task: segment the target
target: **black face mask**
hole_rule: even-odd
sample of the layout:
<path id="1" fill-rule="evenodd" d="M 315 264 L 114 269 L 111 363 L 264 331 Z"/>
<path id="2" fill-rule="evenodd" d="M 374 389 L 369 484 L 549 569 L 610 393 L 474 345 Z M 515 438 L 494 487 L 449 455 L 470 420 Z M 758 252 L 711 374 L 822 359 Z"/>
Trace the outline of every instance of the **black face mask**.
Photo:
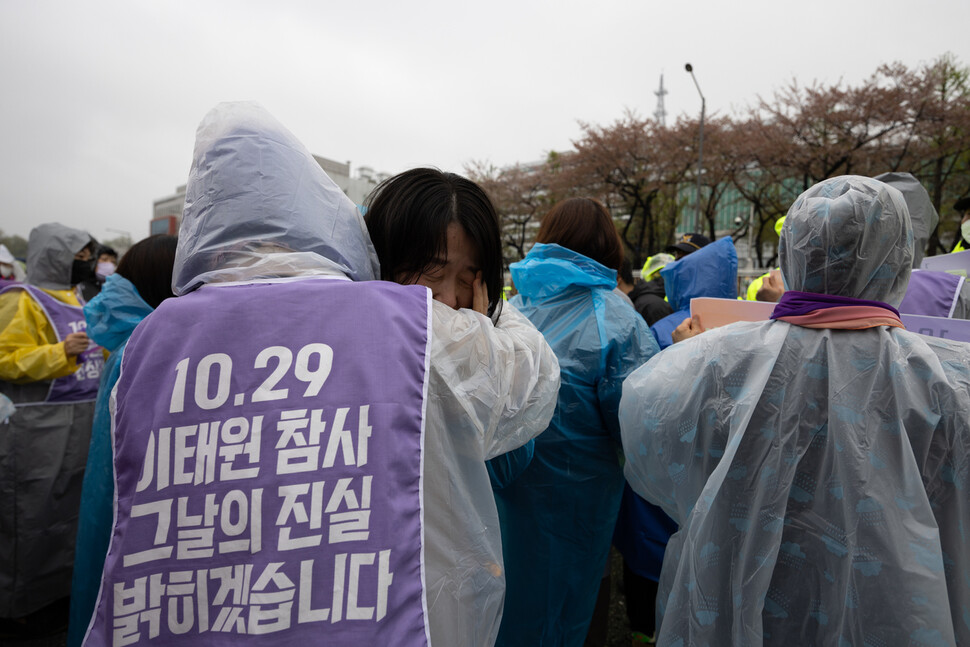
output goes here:
<path id="1" fill-rule="evenodd" d="M 80 260 L 74 259 L 72 266 L 70 281 L 71 285 L 76 285 L 85 281 L 95 279 L 95 260 Z"/>

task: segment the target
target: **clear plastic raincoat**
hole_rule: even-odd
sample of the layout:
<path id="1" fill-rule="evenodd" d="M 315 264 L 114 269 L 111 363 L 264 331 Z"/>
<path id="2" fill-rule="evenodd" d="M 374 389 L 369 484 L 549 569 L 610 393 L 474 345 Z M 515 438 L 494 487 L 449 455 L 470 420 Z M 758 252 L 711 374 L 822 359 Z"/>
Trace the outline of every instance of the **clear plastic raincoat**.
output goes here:
<path id="1" fill-rule="evenodd" d="M 536 328 L 512 307 L 505 308 L 497 324 L 471 310 L 454 310 L 434 301 L 433 308 L 423 473 L 425 505 L 425 580 L 431 641 L 437 646 L 493 645 L 498 629 L 506 587 L 497 514 L 484 460 L 517 448 L 542 431 L 551 417 L 559 384 L 557 359 Z M 257 104 L 240 103 L 218 105 L 199 127 L 173 275 L 173 290 L 181 297 L 164 302 L 144 323 L 165 321 L 168 310 L 181 309 L 195 287 L 230 301 L 232 289 L 226 283 L 268 283 L 330 277 L 339 280 L 372 280 L 379 276 L 379 265 L 358 209 L 325 174 L 300 141 Z M 171 321 L 172 334 L 184 334 L 205 321 Z M 142 360 L 127 349 L 123 365 Z M 278 334 L 285 336 L 287 318 L 280 317 Z M 326 624 L 321 624 L 321 640 L 325 640 Z"/>
<path id="2" fill-rule="evenodd" d="M 661 645 L 970 645 L 970 492 L 970 346 L 883 326 L 859 330 L 810 329 L 779 321 L 731 324 L 675 345 L 627 379 L 620 411 L 629 482 L 638 493 L 661 506 L 681 527 L 668 544 L 658 599 Z M 781 236 L 781 268 L 786 288 L 900 304 L 910 274 L 913 239 L 905 202 L 896 190 L 869 178 L 850 176 L 828 180 L 804 192 L 790 209 Z"/>
<path id="3" fill-rule="evenodd" d="M 110 353 L 103 369 L 95 410 L 86 467 L 83 480 L 71 592 L 70 619 L 67 643 L 70 647 L 80 646 L 95 606 L 112 529 L 114 496 L 109 398 L 119 376 L 124 348 L 136 326 L 154 310 L 143 300 L 133 284 L 118 273 L 108 276 L 101 291 L 84 307 L 88 336 Z"/>
<path id="4" fill-rule="evenodd" d="M 0 426 L 0 617 L 21 617 L 69 594 L 80 491 L 95 402 L 45 403 L 53 379 L 70 376 L 78 370 L 76 358 L 67 356 L 53 324 L 39 303 L 25 290 L 13 289 L 0 296 L 7 306 L 1 310 L 14 313 L 0 334 L 0 391 L 17 405 L 16 413 Z M 29 240 L 27 284 L 41 289 L 56 300 L 75 308 L 80 305 L 70 286 L 73 256 L 93 239 L 84 231 L 51 222 L 32 229 Z"/>
<path id="5" fill-rule="evenodd" d="M 582 645 L 593 610 L 608 553 L 623 486 L 617 413 L 623 379 L 659 350 L 642 317 L 615 293 L 616 272 L 576 252 L 553 244 L 536 244 L 524 259 L 510 267 L 519 294 L 510 301 L 538 327 L 559 358 L 562 380 L 556 411 L 548 428 L 535 440 L 534 455 L 526 468 L 506 487 L 496 490 L 509 586 L 498 645 Z"/>

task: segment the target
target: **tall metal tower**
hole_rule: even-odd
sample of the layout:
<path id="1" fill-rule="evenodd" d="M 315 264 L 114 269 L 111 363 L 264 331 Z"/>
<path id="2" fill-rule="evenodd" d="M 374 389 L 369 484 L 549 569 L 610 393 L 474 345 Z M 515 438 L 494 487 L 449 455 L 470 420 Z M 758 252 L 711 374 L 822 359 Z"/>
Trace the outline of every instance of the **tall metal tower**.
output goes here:
<path id="1" fill-rule="evenodd" d="M 664 97 L 667 93 L 664 87 L 663 80 L 663 75 L 661 73 L 659 89 L 653 93 L 657 96 L 657 106 L 655 111 L 653 114 L 658 121 L 661 127 L 665 127 L 666 110 L 665 109 Z"/>

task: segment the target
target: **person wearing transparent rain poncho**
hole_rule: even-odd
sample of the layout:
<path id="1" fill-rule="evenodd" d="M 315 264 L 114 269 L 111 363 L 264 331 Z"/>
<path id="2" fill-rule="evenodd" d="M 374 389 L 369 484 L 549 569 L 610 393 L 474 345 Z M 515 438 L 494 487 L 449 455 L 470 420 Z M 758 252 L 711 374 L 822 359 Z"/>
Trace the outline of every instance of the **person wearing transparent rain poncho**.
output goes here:
<path id="1" fill-rule="evenodd" d="M 487 645 L 495 641 L 505 586 L 497 518 L 484 460 L 526 443 L 549 423 L 558 391 L 558 363 L 536 328 L 509 307 L 494 325 L 484 314 L 434 303 L 427 288 L 377 281 L 379 265 L 359 212 L 296 139 L 258 105 L 244 103 L 218 105 L 199 126 L 172 282 L 178 298 L 167 300 L 138 326 L 127 345 L 113 401 L 116 520 L 96 611 L 84 645 L 147 643 L 191 645 L 288 644 Z"/>
<path id="2" fill-rule="evenodd" d="M 914 250 L 907 207 L 900 192 L 874 179 L 846 175 L 825 181 L 801 194 L 789 211 L 780 237 L 781 272 L 788 291 L 769 322 L 731 324 L 675 345 L 629 376 L 619 410 L 628 480 L 636 492 L 661 506 L 681 527 L 668 544 L 658 596 L 659 645 L 970 645 L 970 584 L 968 462 L 970 440 L 970 346 L 918 335 L 900 328 L 894 311 L 906 289 Z"/>
<path id="3" fill-rule="evenodd" d="M 939 222 L 939 216 L 927 191 L 912 174 L 901 172 L 886 172 L 874 178 L 899 190 L 904 197 L 913 227 L 914 243 L 913 269 L 905 295 L 898 308 L 901 314 L 910 314 L 970 319 L 970 285 L 964 277 L 944 272 L 919 269 L 921 264 L 930 234 L 936 230 Z"/>

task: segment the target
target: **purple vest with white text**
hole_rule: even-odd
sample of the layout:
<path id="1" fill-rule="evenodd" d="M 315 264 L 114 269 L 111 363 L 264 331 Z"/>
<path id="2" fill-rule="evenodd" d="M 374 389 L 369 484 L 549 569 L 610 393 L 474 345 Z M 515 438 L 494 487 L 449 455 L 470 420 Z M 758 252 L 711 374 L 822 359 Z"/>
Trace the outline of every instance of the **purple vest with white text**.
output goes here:
<path id="1" fill-rule="evenodd" d="M 127 346 L 117 387 L 113 434 L 116 494 L 116 519 L 97 608 L 84 645 L 387 645 L 428 645 L 427 608 L 424 585 L 423 456 L 430 335 L 430 294 L 426 288 L 374 281 L 357 283 L 332 278 L 211 286 L 165 302 L 138 326 Z"/>
<path id="2" fill-rule="evenodd" d="M 15 396 L 11 397 L 18 406 L 24 406 L 36 404 L 67 404 L 83 402 L 93 402 L 96 398 L 104 362 L 102 348 L 92 344 L 77 357 L 78 370 L 70 375 L 52 380 L 44 398 L 38 401 L 34 395 L 25 399 Z M 22 283 L 9 285 L 0 289 L 0 293 L 16 290 L 22 290 L 40 306 L 51 325 L 58 342 L 62 342 L 70 333 L 86 331 L 83 308 L 62 302 L 36 287 Z M 17 389 L 17 385 L 11 385 L 11 390 L 25 393 L 34 393 L 33 390 Z"/>

